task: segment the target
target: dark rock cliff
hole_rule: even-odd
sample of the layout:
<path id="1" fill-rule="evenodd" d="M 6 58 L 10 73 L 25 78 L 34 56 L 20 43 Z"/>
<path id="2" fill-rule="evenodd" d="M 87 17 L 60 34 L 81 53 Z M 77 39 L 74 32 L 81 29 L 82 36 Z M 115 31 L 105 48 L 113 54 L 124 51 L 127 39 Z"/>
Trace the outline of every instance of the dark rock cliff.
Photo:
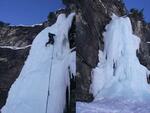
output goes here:
<path id="1" fill-rule="evenodd" d="M 140 46 L 140 50 L 137 54 L 137 55 L 139 58 L 141 64 L 145 66 L 150 70 L 150 24 L 149 24 L 142 20 L 136 18 L 131 15 L 133 14 L 129 14 L 129 16 L 131 20 L 133 28 L 133 30 L 134 34 L 140 37 L 141 41 Z"/>

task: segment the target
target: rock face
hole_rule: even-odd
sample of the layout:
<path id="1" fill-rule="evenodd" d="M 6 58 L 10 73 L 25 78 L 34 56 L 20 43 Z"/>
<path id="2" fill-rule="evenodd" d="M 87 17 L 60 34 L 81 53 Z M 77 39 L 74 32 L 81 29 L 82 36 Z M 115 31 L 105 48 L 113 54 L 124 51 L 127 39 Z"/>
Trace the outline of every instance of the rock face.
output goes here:
<path id="1" fill-rule="evenodd" d="M 139 58 L 141 64 L 145 66 L 150 70 L 150 24 L 148 24 L 145 22 L 141 20 L 137 20 L 137 19 L 129 15 L 130 16 L 133 27 L 134 34 L 140 37 L 141 38 L 140 49 L 140 50 L 137 55 Z"/>
<path id="2" fill-rule="evenodd" d="M 45 27 L 38 25 L 33 27 L 17 26 L 10 26 L 0 27 L 0 46 L 14 46 L 18 47 L 25 46 L 32 43 L 32 42 L 34 38 L 37 34 L 38 33 Z"/>
<path id="3" fill-rule="evenodd" d="M 3 48 L 5 49 L 1 48 L 0 51 L 0 104 L 2 105 L 4 104 L 7 97 L 7 93 L 11 85 L 15 80 L 18 76 L 21 70 L 25 60 L 27 57 L 29 50 L 29 48 L 22 50 L 14 50 Z"/>
<path id="4" fill-rule="evenodd" d="M 141 43 L 140 50 L 137 55 L 139 58 L 141 63 L 150 69 L 150 43 L 148 43 L 150 39 L 150 25 L 146 24 L 143 20 L 140 20 L 130 14 L 129 13 L 126 8 L 122 0 L 77 0 L 75 4 L 76 4 L 77 9 L 76 22 L 76 29 L 77 37 L 76 41 L 77 49 L 77 74 L 76 83 L 77 81 L 76 90 L 76 100 L 79 101 L 90 101 L 93 99 L 91 94 L 89 92 L 91 81 L 91 69 L 97 65 L 98 60 L 97 55 L 98 57 L 98 49 L 103 50 L 103 45 L 104 45 L 103 41 L 103 37 L 102 35 L 105 29 L 105 26 L 110 22 L 112 13 L 117 14 L 115 15 L 121 16 L 126 15 L 130 17 L 133 25 L 133 29 L 134 33 L 135 34 L 140 37 L 141 37 Z"/>

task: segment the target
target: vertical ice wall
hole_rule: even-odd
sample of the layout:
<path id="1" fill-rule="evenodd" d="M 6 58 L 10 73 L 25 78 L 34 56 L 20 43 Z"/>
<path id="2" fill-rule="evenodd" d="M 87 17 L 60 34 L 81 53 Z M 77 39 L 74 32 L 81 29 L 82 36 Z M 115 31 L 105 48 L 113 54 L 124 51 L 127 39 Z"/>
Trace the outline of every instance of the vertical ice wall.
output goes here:
<path id="1" fill-rule="evenodd" d="M 141 65 L 136 55 L 136 52 L 139 48 L 140 38 L 134 35 L 133 35 L 131 23 L 129 18 L 127 17 L 118 17 L 114 15 L 112 17 L 112 21 L 106 27 L 106 32 L 103 34 L 104 38 L 104 51 L 99 51 L 99 62 L 97 66 L 92 72 L 92 79 L 91 90 L 96 100 L 97 99 L 102 97 L 107 98 L 116 98 L 120 97 L 124 99 L 131 99 L 135 100 L 144 101 L 150 100 L 150 86 L 148 85 L 146 76 L 150 75 L 149 74 L 149 70 L 145 67 Z"/>
<path id="2" fill-rule="evenodd" d="M 33 43 L 28 57 L 18 79 L 15 81 L 10 90 L 9 93 L 6 104 L 2 109 L 2 113 L 46 113 L 46 107 L 47 105 L 47 109 L 48 113 L 63 113 L 63 111 L 65 106 L 66 90 L 67 85 L 69 85 L 69 76 L 68 69 L 69 65 L 71 67 L 71 71 L 75 74 L 75 52 L 70 52 L 68 37 L 68 32 L 71 26 L 73 18 L 75 14 L 71 13 L 67 18 L 65 14 L 60 14 L 55 24 L 50 27 L 48 27 L 38 34 Z M 49 31 L 57 36 L 54 37 L 55 41 L 54 45 L 48 45 L 46 48 L 45 45 L 48 40 L 48 35 Z M 48 95 L 48 89 L 49 91 L 49 98 Z M 47 104 L 47 98 L 48 100 L 48 105 L 45 104 Z M 50 81 L 50 86 L 49 84 Z"/>

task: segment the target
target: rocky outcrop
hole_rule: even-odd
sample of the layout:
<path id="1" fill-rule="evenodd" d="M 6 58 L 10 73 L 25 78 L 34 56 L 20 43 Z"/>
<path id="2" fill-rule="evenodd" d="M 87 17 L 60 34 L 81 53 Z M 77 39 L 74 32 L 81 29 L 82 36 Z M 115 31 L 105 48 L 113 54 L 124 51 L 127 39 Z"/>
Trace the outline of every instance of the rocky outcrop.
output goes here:
<path id="1" fill-rule="evenodd" d="M 12 84 L 18 76 L 23 66 L 25 59 L 26 59 L 30 48 L 28 48 L 21 50 L 15 50 L 4 48 L 0 48 L 0 106 L 1 106 L 5 103 L 7 96 L 8 91 Z"/>
<path id="2" fill-rule="evenodd" d="M 136 18 L 137 17 L 133 17 L 132 14 L 129 14 L 129 16 L 131 20 L 133 26 L 133 30 L 134 34 L 140 37 L 141 41 L 140 45 L 140 49 L 137 53 L 137 55 L 139 58 L 141 64 L 145 66 L 150 70 L 150 25 L 144 21 Z"/>
<path id="3" fill-rule="evenodd" d="M 45 27 L 38 25 L 33 27 L 17 26 L 12 26 L 0 27 L 0 46 L 14 46 L 18 47 L 25 46 L 31 44 L 34 38 L 37 34 L 38 33 Z"/>

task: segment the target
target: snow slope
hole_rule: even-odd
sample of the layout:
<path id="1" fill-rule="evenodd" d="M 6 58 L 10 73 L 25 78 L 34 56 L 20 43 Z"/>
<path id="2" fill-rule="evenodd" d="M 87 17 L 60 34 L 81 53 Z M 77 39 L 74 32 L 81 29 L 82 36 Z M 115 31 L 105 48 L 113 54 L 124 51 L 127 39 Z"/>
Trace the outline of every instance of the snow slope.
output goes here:
<path id="1" fill-rule="evenodd" d="M 140 103 L 135 101 L 125 100 L 119 99 L 121 98 L 115 99 L 111 99 L 106 98 L 102 99 L 99 100 L 95 101 L 94 101 L 90 103 L 77 102 L 76 107 L 77 105 L 76 112 L 77 113 L 148 113 L 150 112 L 150 108 L 149 104 L 145 103 Z"/>
<path id="2" fill-rule="evenodd" d="M 92 92 L 94 97 L 94 101 L 93 102 L 88 104 L 86 103 L 82 103 L 78 102 L 77 105 L 77 113 L 149 113 L 150 109 L 149 105 L 150 103 L 150 86 L 147 82 L 147 77 L 150 73 L 148 69 L 142 65 L 140 63 L 136 55 L 136 51 L 137 52 L 139 48 L 140 38 L 134 35 L 133 35 L 131 23 L 129 18 L 127 17 L 118 17 L 114 15 L 112 17 L 112 21 L 106 27 L 106 32 L 102 35 L 104 35 L 104 51 L 99 51 L 99 62 L 96 68 L 94 68 L 91 74 L 92 74 L 92 82 L 90 91 Z"/>
<path id="3" fill-rule="evenodd" d="M 48 113 L 63 113 L 64 108 L 65 106 L 66 88 L 69 84 L 69 72 L 68 67 L 70 66 L 71 67 L 71 71 L 75 74 L 75 52 L 70 52 L 68 37 L 68 32 L 71 26 L 73 18 L 75 14 L 71 13 L 67 18 L 65 14 L 60 14 L 55 24 L 51 26 L 46 28 L 38 34 L 33 43 L 28 57 L 18 79 L 15 81 L 10 90 L 9 93 L 6 104 L 2 109 L 2 113 L 46 113 L 46 109 Z M 50 32 L 56 34 L 55 38 L 55 42 L 54 45 L 49 45 L 45 48 L 45 44 L 48 40 L 48 33 Z"/>

